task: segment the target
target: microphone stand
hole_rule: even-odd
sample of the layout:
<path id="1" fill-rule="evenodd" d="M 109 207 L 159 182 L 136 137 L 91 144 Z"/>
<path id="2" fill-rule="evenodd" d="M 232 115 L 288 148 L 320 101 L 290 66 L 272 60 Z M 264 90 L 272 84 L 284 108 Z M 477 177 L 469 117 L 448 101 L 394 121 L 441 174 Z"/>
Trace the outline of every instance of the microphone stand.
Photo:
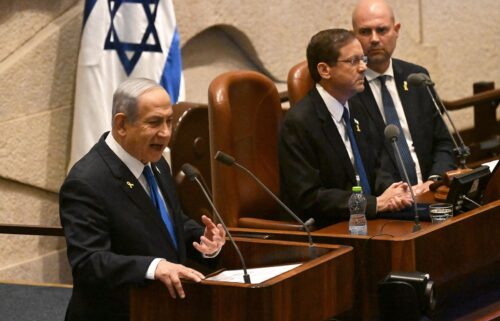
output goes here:
<path id="1" fill-rule="evenodd" d="M 203 187 L 201 182 L 200 181 L 197 176 L 194 176 L 193 179 L 200 187 L 206 198 L 210 204 L 219 221 L 223 227 L 229 239 L 236 251 L 239 257 L 242 264 L 244 274 L 243 275 L 244 283 L 249 284 L 251 283 L 250 276 L 247 271 L 246 265 L 242 255 L 239 249 L 231 235 L 227 227 L 221 217 L 212 201 L 207 192 Z"/>
<path id="2" fill-rule="evenodd" d="M 245 284 L 251 284 L 250 276 L 247 271 L 246 265 L 243 257 L 238 247 L 234 241 L 231 234 L 228 229 L 217 210 L 212 200 L 211 196 L 207 191 L 202 183 L 198 178 L 198 176 L 203 177 L 191 164 L 186 163 L 181 168 L 182 172 L 187 176 L 190 181 L 195 181 L 198 185 L 212 208 L 215 215 L 219 221 L 236 251 L 240 259 L 243 269 L 244 274 L 243 277 Z M 202 177 L 203 183 L 204 181 Z"/>
<path id="3" fill-rule="evenodd" d="M 431 82 L 430 84 L 426 83 L 425 82 L 425 86 L 431 98 L 436 109 L 444 122 L 443 111 L 446 116 L 453 129 L 454 134 L 459 138 L 460 146 L 457 142 L 449 128 L 445 122 L 445 126 L 449 133 L 455 147 L 454 150 L 459 162 L 461 169 L 466 169 L 466 159 L 470 154 L 470 150 L 468 146 L 466 146 L 460 134 L 456 128 L 455 125 L 442 101 L 436 91 L 434 91 L 436 100 L 429 87 L 435 84 Z M 438 100 L 439 104 L 437 104 L 436 99 Z"/>
<path id="4" fill-rule="evenodd" d="M 311 258 L 317 257 L 316 248 L 313 242 L 310 230 L 308 226 L 294 213 L 266 186 L 248 169 L 237 162 L 236 162 L 234 158 L 218 150 L 214 158 L 218 161 L 228 166 L 235 165 L 244 172 L 248 175 L 278 203 L 286 212 L 300 224 L 301 224 L 306 232 L 308 237 L 309 247 L 309 253 Z M 306 221 L 310 222 L 311 220 Z"/>
<path id="5" fill-rule="evenodd" d="M 413 190 L 409 182 L 407 171 L 404 165 L 402 166 L 401 166 L 403 170 L 404 176 L 409 187 L 411 195 L 413 200 L 414 205 L 415 219 L 414 217 L 415 224 L 412 231 L 415 232 L 421 230 L 421 228 L 417 207 L 416 198 L 414 194 Z M 391 142 L 394 146 L 394 148 L 398 157 L 400 164 L 404 164 L 402 158 L 402 157 L 396 142 L 397 138 L 398 137 L 393 137 L 392 139 L 391 137 Z"/>

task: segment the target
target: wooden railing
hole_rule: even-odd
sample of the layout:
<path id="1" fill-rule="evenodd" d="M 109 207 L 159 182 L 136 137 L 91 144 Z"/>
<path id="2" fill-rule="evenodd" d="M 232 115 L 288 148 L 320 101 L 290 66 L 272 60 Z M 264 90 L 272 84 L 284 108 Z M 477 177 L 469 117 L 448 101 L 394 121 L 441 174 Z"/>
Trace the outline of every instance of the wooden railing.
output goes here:
<path id="1" fill-rule="evenodd" d="M 474 95 L 472 96 L 452 101 L 442 101 L 449 111 L 454 111 L 473 106 L 474 116 L 474 123 L 473 128 L 459 131 L 465 143 L 471 150 L 471 155 L 468 159 L 469 163 L 500 155 L 500 122 L 496 117 L 496 110 L 500 102 L 500 89 L 494 89 L 494 82 L 479 82 L 473 84 Z"/>
<path id="2" fill-rule="evenodd" d="M 7 224 L 0 224 L 0 234 L 16 234 L 27 235 L 50 236 L 64 236 L 62 227 L 53 227 L 43 226 L 29 225 Z"/>

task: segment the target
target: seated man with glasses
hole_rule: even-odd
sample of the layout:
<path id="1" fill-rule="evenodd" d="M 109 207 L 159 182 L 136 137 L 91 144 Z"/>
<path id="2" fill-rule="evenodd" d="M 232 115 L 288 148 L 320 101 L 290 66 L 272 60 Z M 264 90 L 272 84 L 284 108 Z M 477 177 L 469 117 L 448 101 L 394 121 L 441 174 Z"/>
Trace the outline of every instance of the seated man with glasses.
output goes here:
<path id="1" fill-rule="evenodd" d="M 304 98 L 288 111 L 281 128 L 279 144 L 280 180 L 283 200 L 304 219 L 314 218 L 319 228 L 342 220 L 347 220 L 349 216 L 348 203 L 353 186 L 360 185 L 367 199 L 367 218 L 375 218 L 377 212 L 401 210 L 412 203 L 407 184 L 400 182 L 393 183 L 392 175 L 379 169 L 381 162 L 388 161 L 386 155 L 376 153 L 369 147 L 371 143 L 368 133 L 366 116 L 358 106 L 348 103 L 348 99 L 357 93 L 364 90 L 364 73 L 366 69 L 367 60 L 360 43 L 352 32 L 342 29 L 328 29 L 320 32 L 313 36 L 307 48 L 307 58 L 309 71 L 316 84 Z"/>

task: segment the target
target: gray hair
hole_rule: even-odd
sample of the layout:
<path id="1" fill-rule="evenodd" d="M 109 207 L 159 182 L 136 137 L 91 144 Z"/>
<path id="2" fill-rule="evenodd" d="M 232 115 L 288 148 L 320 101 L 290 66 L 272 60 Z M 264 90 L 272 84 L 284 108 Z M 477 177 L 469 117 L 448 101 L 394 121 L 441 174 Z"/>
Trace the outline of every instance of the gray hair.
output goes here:
<path id="1" fill-rule="evenodd" d="M 146 92 L 156 88 L 163 88 L 153 80 L 145 78 L 131 78 L 121 83 L 116 90 L 113 96 L 112 111 L 112 120 L 117 113 L 123 113 L 131 123 L 136 120 L 138 112 L 137 107 L 137 101 L 140 96 Z"/>

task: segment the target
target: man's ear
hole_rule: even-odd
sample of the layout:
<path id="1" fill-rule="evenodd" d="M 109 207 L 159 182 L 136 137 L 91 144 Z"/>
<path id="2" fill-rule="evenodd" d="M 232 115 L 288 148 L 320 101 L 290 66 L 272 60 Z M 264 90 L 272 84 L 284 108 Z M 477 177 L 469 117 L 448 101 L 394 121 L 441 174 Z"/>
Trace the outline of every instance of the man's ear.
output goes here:
<path id="1" fill-rule="evenodd" d="M 401 28 L 401 24 L 398 22 L 399 23 L 395 23 L 394 28 L 395 31 L 398 36 L 399 36 L 400 28 Z"/>
<path id="2" fill-rule="evenodd" d="M 126 126 L 128 122 L 127 120 L 127 116 L 123 113 L 117 113 L 113 118 L 113 128 L 116 133 L 120 136 L 122 136 L 122 137 L 126 135 Z"/>
<path id="3" fill-rule="evenodd" d="M 321 62 L 317 64 L 317 70 L 321 78 L 326 79 L 330 79 L 331 77 L 330 71 L 330 67 L 327 63 L 323 62 Z"/>

